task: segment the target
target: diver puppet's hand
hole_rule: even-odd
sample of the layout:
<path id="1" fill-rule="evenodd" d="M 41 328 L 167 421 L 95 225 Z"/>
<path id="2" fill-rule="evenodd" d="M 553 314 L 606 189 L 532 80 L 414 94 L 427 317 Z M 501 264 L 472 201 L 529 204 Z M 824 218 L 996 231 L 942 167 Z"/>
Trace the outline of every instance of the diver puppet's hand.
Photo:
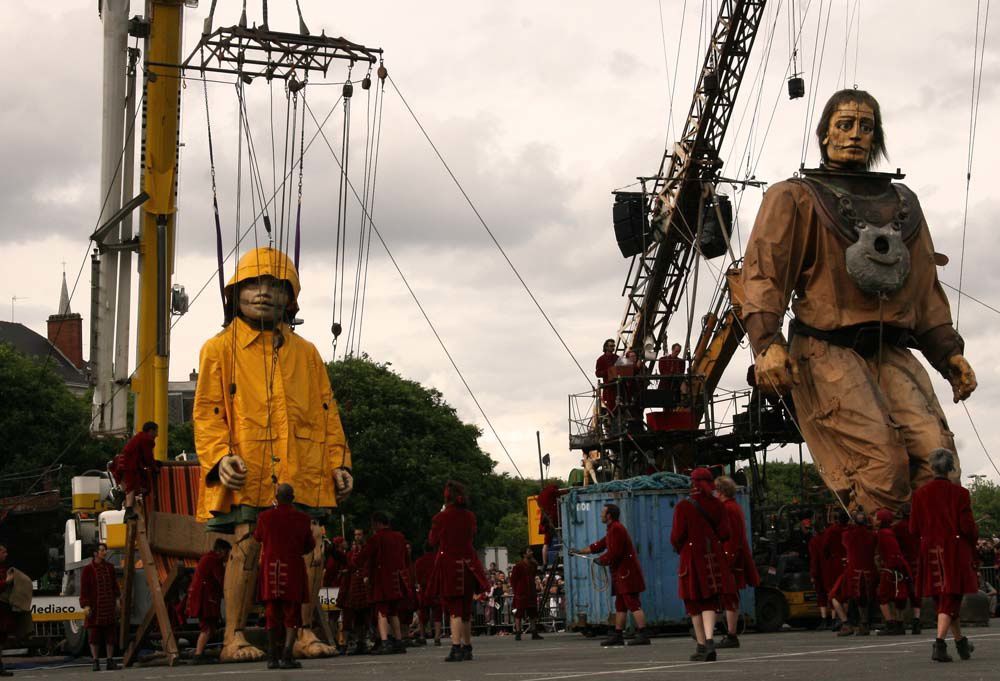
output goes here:
<path id="1" fill-rule="evenodd" d="M 963 355 L 954 355 L 948 359 L 948 379 L 953 389 L 953 399 L 955 403 L 966 400 L 977 387 L 977 382 L 975 373 L 970 365 Z"/>
<path id="2" fill-rule="evenodd" d="M 338 503 L 341 503 L 349 497 L 353 489 L 353 478 L 351 472 L 345 468 L 336 468 L 333 473 L 333 477 L 335 488 L 335 492 Z"/>
<path id="3" fill-rule="evenodd" d="M 240 456 L 233 454 L 229 454 L 221 459 L 218 466 L 219 478 L 223 486 L 231 490 L 239 490 L 243 488 L 245 484 L 247 475 L 247 468 L 244 461 Z"/>
<path id="4" fill-rule="evenodd" d="M 767 348 L 758 355 L 755 361 L 755 376 L 758 389 L 766 393 L 783 395 L 789 393 L 794 385 L 799 384 L 799 376 L 798 367 L 791 361 L 786 348 L 783 344 L 775 342 L 770 344 Z"/>

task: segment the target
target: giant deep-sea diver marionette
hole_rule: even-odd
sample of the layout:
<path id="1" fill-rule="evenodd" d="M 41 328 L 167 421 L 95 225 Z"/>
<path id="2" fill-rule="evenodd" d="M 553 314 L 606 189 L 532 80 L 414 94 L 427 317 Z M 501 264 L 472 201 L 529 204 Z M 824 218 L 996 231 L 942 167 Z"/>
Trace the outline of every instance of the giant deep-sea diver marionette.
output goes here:
<path id="1" fill-rule="evenodd" d="M 938 280 L 936 267 L 947 260 L 935 254 L 928 228 L 915 193 L 886 174 L 868 171 L 887 152 L 879 104 L 871 95 L 858 89 L 836 92 L 825 107 L 816 131 L 823 161 L 821 167 L 775 185 L 766 192 L 747 247 L 742 277 L 747 299 L 741 312 L 756 359 L 757 386 L 791 395 L 806 443 L 826 484 L 846 503 L 873 512 L 879 508 L 895 509 L 910 498 L 911 491 L 934 478 L 927 459 L 936 448 L 955 449 L 952 435 L 925 369 L 909 350 L 915 347 L 951 384 L 955 402 L 966 399 L 976 388 L 975 374 L 963 355 L 964 342 L 953 326 L 948 301 Z M 788 343 L 782 333 L 782 319 L 790 300 L 794 318 L 790 323 Z"/>
<path id="2" fill-rule="evenodd" d="M 224 593 L 226 608 L 223 661 L 262 660 L 264 652 L 247 642 L 242 630 L 255 597 L 259 547 L 253 538 L 253 527 L 259 512 L 271 506 L 278 483 L 290 483 L 296 491 L 296 504 L 319 519 L 352 492 L 351 457 L 324 363 L 314 345 L 294 333 L 289 325 L 296 312 L 300 285 L 295 266 L 285 254 L 271 248 L 259 248 L 243 255 L 225 290 L 227 326 L 206 342 L 201 350 L 199 376 L 194 406 L 195 442 L 202 471 L 198 516 L 212 531 L 235 532 L 235 541 L 226 572 Z M 319 657 L 333 654 L 335 649 L 318 640 L 311 627 L 315 597 L 303 605 L 303 625 L 294 648 L 296 657 Z M 320 525 L 314 523 L 317 549 L 305 558 L 309 593 L 315 595 L 321 584 L 323 562 Z"/>

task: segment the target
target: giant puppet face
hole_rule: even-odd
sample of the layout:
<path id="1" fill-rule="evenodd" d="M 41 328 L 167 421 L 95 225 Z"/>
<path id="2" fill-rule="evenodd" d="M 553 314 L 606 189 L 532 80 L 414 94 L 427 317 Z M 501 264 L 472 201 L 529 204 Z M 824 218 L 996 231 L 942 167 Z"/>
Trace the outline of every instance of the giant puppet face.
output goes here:
<path id="1" fill-rule="evenodd" d="M 239 285 L 239 306 L 242 317 L 266 325 L 272 325 L 279 321 L 286 309 L 289 300 L 288 285 L 283 281 L 268 275 L 264 275 L 242 281 Z"/>
<path id="2" fill-rule="evenodd" d="M 848 101 L 839 105 L 830 118 L 828 129 L 822 142 L 826 148 L 827 162 L 830 167 L 844 169 L 863 169 L 867 167 L 871 156 L 876 126 L 875 113 L 868 104 L 854 101 Z"/>

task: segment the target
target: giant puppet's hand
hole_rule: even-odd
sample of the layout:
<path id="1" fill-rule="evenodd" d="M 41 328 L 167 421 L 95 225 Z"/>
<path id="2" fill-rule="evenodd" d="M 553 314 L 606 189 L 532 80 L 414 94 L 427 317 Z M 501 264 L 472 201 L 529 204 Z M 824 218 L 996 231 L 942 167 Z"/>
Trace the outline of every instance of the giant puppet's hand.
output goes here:
<path id="1" fill-rule="evenodd" d="M 948 359 L 948 379 L 953 389 L 953 399 L 955 403 L 966 400 L 978 386 L 975 374 L 969 362 L 965 359 L 963 355 L 954 355 Z"/>
<path id="2" fill-rule="evenodd" d="M 333 473 L 333 477 L 335 488 L 335 492 L 338 503 L 343 503 L 350 495 L 353 489 L 353 477 L 349 469 L 343 468 L 336 468 Z"/>
<path id="3" fill-rule="evenodd" d="M 219 479 L 224 487 L 231 490 L 241 490 L 245 484 L 247 475 L 247 467 L 244 461 L 240 456 L 234 454 L 230 454 L 223 457 L 218 464 Z"/>
<path id="4" fill-rule="evenodd" d="M 799 384 L 799 374 L 798 367 L 792 362 L 784 345 L 780 343 L 774 342 L 758 355 L 755 361 L 755 376 L 758 389 L 766 393 L 783 395 L 789 393 L 794 385 Z"/>

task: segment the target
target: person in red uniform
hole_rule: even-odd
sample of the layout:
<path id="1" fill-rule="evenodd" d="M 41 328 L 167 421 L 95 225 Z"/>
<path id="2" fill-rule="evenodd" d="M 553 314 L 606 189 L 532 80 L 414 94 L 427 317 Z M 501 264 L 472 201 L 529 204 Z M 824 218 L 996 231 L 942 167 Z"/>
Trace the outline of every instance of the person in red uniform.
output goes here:
<path id="1" fill-rule="evenodd" d="M 892 528 L 895 514 L 887 509 L 880 509 L 876 514 L 879 577 L 877 595 L 880 608 L 885 624 L 884 628 L 877 633 L 881 635 L 905 635 L 902 614 L 910 595 L 910 585 L 912 578 L 908 562 L 903 554 Z"/>
<path id="2" fill-rule="evenodd" d="M 958 654 L 964 660 L 969 659 L 973 648 L 971 642 L 961 632 L 959 615 L 963 594 L 978 592 L 978 579 L 973 565 L 978 529 L 972 513 L 970 495 L 967 490 L 949 480 L 956 467 L 954 454 L 948 449 L 937 449 L 930 454 L 929 463 L 935 478 L 913 493 L 910 532 L 920 540 L 920 561 L 919 590 L 922 595 L 933 597 L 937 613 L 937 635 L 932 652 L 932 661 L 950 662 L 945 639 L 950 628 Z"/>
<path id="3" fill-rule="evenodd" d="M 14 632 L 16 625 L 14 614 L 8 602 L 0 602 L 0 677 L 6 677 L 13 676 L 13 673 L 5 669 L 2 659 L 2 652 L 8 636 Z M 0 544 L 0 592 L 8 591 L 12 587 L 14 576 L 13 568 L 7 566 L 8 551 L 6 545 Z"/>
<path id="4" fill-rule="evenodd" d="M 530 547 L 525 547 L 522 551 L 522 559 L 512 567 L 510 578 L 510 584 L 513 591 L 512 607 L 514 611 L 514 622 L 515 640 L 520 641 L 522 637 L 522 619 L 527 618 L 530 623 L 531 640 L 542 640 L 542 636 L 538 632 L 538 593 L 535 579 L 538 572 L 538 564 Z"/>
<path id="5" fill-rule="evenodd" d="M 417 595 L 419 636 L 426 644 L 428 628 L 430 624 L 435 646 L 441 646 L 442 614 L 440 600 L 429 596 L 428 591 L 429 582 L 434 566 L 436 554 L 429 544 L 425 544 L 423 554 L 414 561 L 414 577 Z"/>
<path id="6" fill-rule="evenodd" d="M 729 518 L 722 502 L 713 495 L 714 487 L 712 475 L 709 469 L 700 467 L 691 472 L 692 490 L 690 496 L 677 504 L 674 511 L 670 540 L 674 550 L 680 554 L 678 573 L 679 594 L 684 601 L 687 614 L 691 617 L 697 643 L 696 651 L 691 657 L 691 661 L 713 661 L 717 659 L 713 637 L 717 610 L 721 608 L 722 595 L 735 593 L 735 584 L 724 551 L 724 543 L 730 539 L 731 533 Z"/>
<path id="7" fill-rule="evenodd" d="M 558 531 L 558 498 L 564 494 L 555 483 L 544 486 L 537 498 L 539 514 L 539 533 L 543 535 L 544 539 L 542 551 L 543 566 L 549 566 L 549 555 Z"/>
<path id="8" fill-rule="evenodd" d="M 809 574 L 816 594 L 817 602 L 821 616 L 821 622 L 818 628 L 822 630 L 830 629 L 830 619 L 829 596 L 825 584 L 823 574 L 823 547 L 824 531 L 817 523 L 807 545 L 807 549 L 809 560 Z"/>
<path id="9" fill-rule="evenodd" d="M 843 576 L 846 560 L 846 552 L 843 542 L 843 535 L 848 526 L 850 518 L 847 512 L 842 509 L 837 509 L 834 520 L 823 533 L 821 541 L 823 586 L 831 605 L 837 617 L 830 629 L 838 633 L 846 621 L 846 614 L 840 604 L 842 597 L 837 586 Z"/>
<path id="10" fill-rule="evenodd" d="M 344 631 L 341 616 L 343 609 L 343 603 L 346 598 L 346 579 L 348 564 L 347 554 L 343 553 L 344 538 L 340 536 L 335 536 L 327 547 L 324 564 L 323 587 L 329 589 L 337 589 L 337 594 L 335 602 L 336 608 L 330 610 L 328 614 L 331 628 L 337 641 L 338 653 L 343 654 L 346 650 L 342 644 L 342 638 Z"/>
<path id="11" fill-rule="evenodd" d="M 152 489 L 155 476 L 158 470 L 158 464 L 154 457 L 155 441 L 158 434 L 158 425 L 154 422 L 150 421 L 143 424 L 142 430 L 129 439 L 119 456 L 116 474 L 122 476 L 122 482 L 126 495 L 125 499 L 126 521 L 135 517 L 134 502 L 136 496 L 148 494 Z"/>
<path id="12" fill-rule="evenodd" d="M 919 564 L 920 542 L 909 530 L 909 520 L 911 512 L 911 504 L 908 502 L 901 505 L 896 513 L 897 520 L 892 528 L 902 552 L 908 563 L 912 579 L 910 586 L 909 602 L 913 615 L 911 622 L 911 635 L 918 635 L 922 634 L 921 613 L 922 597 L 919 590 Z"/>
<path id="13" fill-rule="evenodd" d="M 261 546 L 259 591 L 261 600 L 265 602 L 270 654 L 267 665 L 269 669 L 299 669 L 302 665 L 293 658 L 293 646 L 298 629 L 302 624 L 301 604 L 309 597 L 304 556 L 313 551 L 316 545 L 309 516 L 293 506 L 294 490 L 290 484 L 282 483 L 276 487 L 275 496 L 276 506 L 259 514 L 253 537 Z"/>
<path id="14" fill-rule="evenodd" d="M 877 537 L 871 529 L 866 514 L 860 509 L 854 513 L 854 523 L 848 526 L 843 535 L 843 543 L 846 553 L 846 563 L 840 590 L 841 600 L 848 603 L 848 624 L 842 627 L 839 636 L 862 635 L 869 635 L 874 605 L 877 601 L 878 574 L 875 563 L 875 557 L 877 546 Z"/>
<path id="15" fill-rule="evenodd" d="M 113 656 L 118 623 L 117 614 L 120 591 L 114 568 L 107 560 L 108 549 L 106 543 L 99 543 L 94 552 L 92 562 L 85 566 L 81 574 L 80 591 L 80 604 L 86 616 L 85 620 L 93 662 L 93 671 L 100 671 L 100 647 L 103 642 L 107 659 L 106 669 L 111 670 L 118 669 Z"/>
<path id="16" fill-rule="evenodd" d="M 348 556 L 348 574 L 345 580 L 346 593 L 344 599 L 344 629 L 350 631 L 354 640 L 354 646 L 348 651 L 347 655 L 358 655 L 367 654 L 367 640 L 370 621 L 370 610 L 368 606 L 368 596 L 366 567 L 362 560 L 362 553 L 366 538 L 364 530 L 360 528 L 355 528 L 351 550 Z"/>
<path id="17" fill-rule="evenodd" d="M 649 645 L 650 641 L 646 631 L 646 621 L 644 612 L 641 607 L 640 594 L 646 589 L 642 569 L 631 538 L 626 528 L 620 521 L 620 508 L 613 504 L 605 504 L 602 510 L 601 520 L 606 524 L 606 533 L 605 537 L 586 548 L 570 551 L 579 555 L 602 554 L 595 560 L 598 564 L 607 566 L 611 573 L 612 593 L 615 597 L 615 630 L 600 644 L 605 647 L 624 645 L 623 632 L 629 611 L 633 616 L 637 629 L 635 636 L 628 645 Z"/>
<path id="18" fill-rule="evenodd" d="M 447 481 L 444 491 L 445 508 L 433 517 L 428 543 L 436 548 L 435 562 L 428 585 L 428 597 L 440 599 L 450 619 L 452 645 L 446 662 L 473 660 L 471 640 L 471 621 L 473 597 L 478 594 L 490 588 L 482 564 L 473 546 L 473 542 L 477 529 L 476 515 L 468 509 L 469 497 L 463 484 L 455 481 Z"/>
<path id="19" fill-rule="evenodd" d="M 376 652 L 380 654 L 392 654 L 405 653 L 406 649 L 403 644 L 399 616 L 399 606 L 410 594 L 409 573 L 409 561 L 406 539 L 401 533 L 392 529 L 387 513 L 376 511 L 371 516 L 372 535 L 365 545 L 359 561 L 365 566 L 370 593 L 369 602 L 377 617 L 377 624 L 381 645 Z"/>
<path id="20" fill-rule="evenodd" d="M 595 374 L 602 384 L 609 380 L 609 369 L 618 361 L 619 357 L 615 352 L 615 341 L 612 339 L 607 339 L 603 345 L 603 353 L 598 358 L 596 362 Z M 602 387 L 601 394 L 601 400 L 605 409 L 609 412 L 614 412 L 616 408 L 616 390 L 615 386 Z"/>
<path id="21" fill-rule="evenodd" d="M 736 484 L 729 476 L 721 476 L 715 480 L 715 486 L 726 513 L 730 529 L 730 537 L 723 542 L 726 560 L 733 577 L 733 591 L 722 594 L 722 605 L 726 615 L 727 634 L 723 640 L 719 642 L 717 648 L 739 648 L 740 644 L 737 634 L 740 598 L 739 591 L 748 587 L 757 587 L 760 583 L 760 577 L 753 559 L 753 554 L 748 541 L 745 520 L 742 509 L 735 498 L 737 490 Z"/>
<path id="22" fill-rule="evenodd" d="M 215 634 L 220 624 L 225 570 L 232 544 L 220 538 L 214 542 L 213 550 L 203 555 L 199 561 L 189 587 L 186 604 L 186 615 L 199 620 L 199 636 L 196 644 L 194 660 L 196 664 L 206 662 L 204 651 L 208 642 Z"/>
<path id="23" fill-rule="evenodd" d="M 417 603 L 416 580 L 412 555 L 412 544 L 407 540 L 406 545 L 407 571 L 406 578 L 408 587 L 408 593 L 399 606 L 399 618 L 402 637 L 401 641 L 405 647 L 425 646 L 426 642 L 422 636 L 416 637 L 411 634 L 413 624 L 418 607 Z"/>

